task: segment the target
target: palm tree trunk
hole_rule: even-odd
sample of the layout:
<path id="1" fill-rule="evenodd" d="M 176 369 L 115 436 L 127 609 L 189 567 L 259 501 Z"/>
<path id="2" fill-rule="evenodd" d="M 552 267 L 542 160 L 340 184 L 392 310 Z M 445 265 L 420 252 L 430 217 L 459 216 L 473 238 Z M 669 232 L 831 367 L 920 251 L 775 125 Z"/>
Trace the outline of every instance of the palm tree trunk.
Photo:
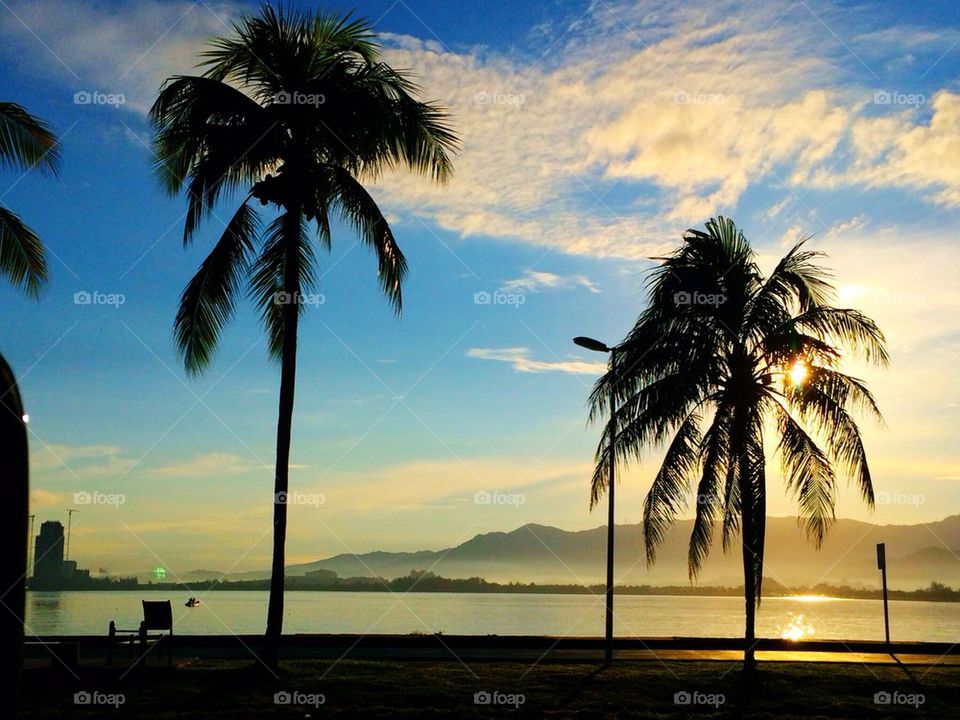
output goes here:
<path id="1" fill-rule="evenodd" d="M 742 404 L 735 409 L 732 442 L 732 449 L 737 465 L 737 480 L 740 499 L 742 560 L 744 576 L 745 622 L 744 643 L 744 676 L 749 680 L 753 675 L 756 666 L 755 653 L 756 636 L 755 629 L 757 602 L 757 590 L 756 559 L 753 541 L 756 536 L 755 529 L 755 506 L 754 489 L 751 482 L 752 472 L 749 448 L 749 423 L 750 411 L 748 406 L 749 398 L 745 398 Z"/>
<path id="2" fill-rule="evenodd" d="M 3 515 L 0 525 L 3 529 L 0 546 L 9 550 L 0 578 L 2 596 L 0 600 L 8 611 L 1 613 L 0 645 L 3 657 L 0 667 L 0 676 L 9 679 L 13 687 L 12 712 L 16 715 L 21 701 L 21 678 L 23 655 L 25 597 L 28 547 L 27 528 L 29 509 L 28 442 L 23 408 L 14 373 L 0 354 L 0 455 L 3 459 L 5 473 Z"/>
<path id="3" fill-rule="evenodd" d="M 741 530 L 741 538 L 744 580 L 745 618 L 744 649 L 744 676 L 751 677 L 756 667 L 755 652 L 756 637 L 755 632 L 755 624 L 757 604 L 757 594 L 754 551 L 750 540 L 753 536 L 753 525 L 756 521 L 753 512 L 753 501 L 749 479 L 749 472 L 744 472 L 746 463 L 741 455 L 739 475 L 742 525 Z"/>
<path id="4" fill-rule="evenodd" d="M 274 671 L 278 668 L 284 609 L 285 566 L 285 548 L 287 517 L 287 500 L 289 473 L 289 462 L 295 389 L 297 341 L 297 330 L 299 311 L 299 213 L 288 209 L 286 216 L 287 247 L 284 262 L 284 292 L 287 300 L 282 309 L 284 322 L 278 421 L 275 481 L 274 491 L 273 548 L 265 646 L 261 660 Z"/>
<path id="5" fill-rule="evenodd" d="M 744 662 L 744 673 L 749 682 L 756 669 L 755 648 L 756 644 L 755 625 L 756 612 L 760 604 L 762 589 L 763 567 L 765 536 L 765 481 L 762 467 L 758 468 L 751 464 L 758 460 L 751 459 L 750 452 L 741 452 L 739 474 L 742 521 L 742 541 L 745 585 L 746 618 Z M 756 438 L 750 438 L 747 446 L 756 448 Z M 753 482 L 756 477 L 757 485 Z"/>

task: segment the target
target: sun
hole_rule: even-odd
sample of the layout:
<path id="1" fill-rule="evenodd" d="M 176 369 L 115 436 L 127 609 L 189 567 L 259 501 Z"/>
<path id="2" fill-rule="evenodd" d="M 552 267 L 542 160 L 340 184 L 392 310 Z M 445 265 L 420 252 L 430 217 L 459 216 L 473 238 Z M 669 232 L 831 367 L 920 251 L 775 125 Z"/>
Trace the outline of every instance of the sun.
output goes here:
<path id="1" fill-rule="evenodd" d="M 809 370 L 806 364 L 803 360 L 798 359 L 791 368 L 789 372 L 790 377 L 793 384 L 798 386 L 801 385 L 808 376 Z"/>

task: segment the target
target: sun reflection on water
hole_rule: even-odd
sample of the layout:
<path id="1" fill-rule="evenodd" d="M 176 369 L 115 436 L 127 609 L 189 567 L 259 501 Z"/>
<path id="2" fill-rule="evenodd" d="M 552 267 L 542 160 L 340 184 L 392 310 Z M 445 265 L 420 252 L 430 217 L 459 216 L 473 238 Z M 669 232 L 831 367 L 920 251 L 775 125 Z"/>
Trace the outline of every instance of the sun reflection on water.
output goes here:
<path id="1" fill-rule="evenodd" d="M 786 640 L 798 641 L 807 637 L 814 635 L 814 627 L 808 622 L 804 618 L 803 614 L 794 616 L 793 617 L 792 612 L 787 625 L 782 631 L 782 638 Z"/>

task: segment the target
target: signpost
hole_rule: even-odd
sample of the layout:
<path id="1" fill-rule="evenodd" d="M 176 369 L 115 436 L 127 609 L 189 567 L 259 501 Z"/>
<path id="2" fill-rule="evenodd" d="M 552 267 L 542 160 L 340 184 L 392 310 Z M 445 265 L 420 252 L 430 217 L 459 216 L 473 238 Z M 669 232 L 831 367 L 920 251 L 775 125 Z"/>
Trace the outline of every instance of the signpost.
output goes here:
<path id="1" fill-rule="evenodd" d="M 885 635 L 887 646 L 890 642 L 888 604 L 887 581 L 886 570 L 885 543 L 878 543 L 876 547 L 877 551 L 877 557 L 878 569 L 880 569 L 882 574 L 882 588 L 884 617 Z"/>

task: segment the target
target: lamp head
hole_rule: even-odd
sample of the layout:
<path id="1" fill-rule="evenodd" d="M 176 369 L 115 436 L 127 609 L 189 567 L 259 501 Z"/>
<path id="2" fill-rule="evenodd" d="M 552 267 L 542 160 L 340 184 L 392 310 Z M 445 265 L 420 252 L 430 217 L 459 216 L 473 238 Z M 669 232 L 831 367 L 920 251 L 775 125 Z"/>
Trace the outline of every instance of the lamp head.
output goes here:
<path id="1" fill-rule="evenodd" d="M 592 351 L 601 352 L 610 352 L 611 348 L 604 343 L 592 338 L 581 336 L 573 338 L 574 343 L 579 346 Z"/>

